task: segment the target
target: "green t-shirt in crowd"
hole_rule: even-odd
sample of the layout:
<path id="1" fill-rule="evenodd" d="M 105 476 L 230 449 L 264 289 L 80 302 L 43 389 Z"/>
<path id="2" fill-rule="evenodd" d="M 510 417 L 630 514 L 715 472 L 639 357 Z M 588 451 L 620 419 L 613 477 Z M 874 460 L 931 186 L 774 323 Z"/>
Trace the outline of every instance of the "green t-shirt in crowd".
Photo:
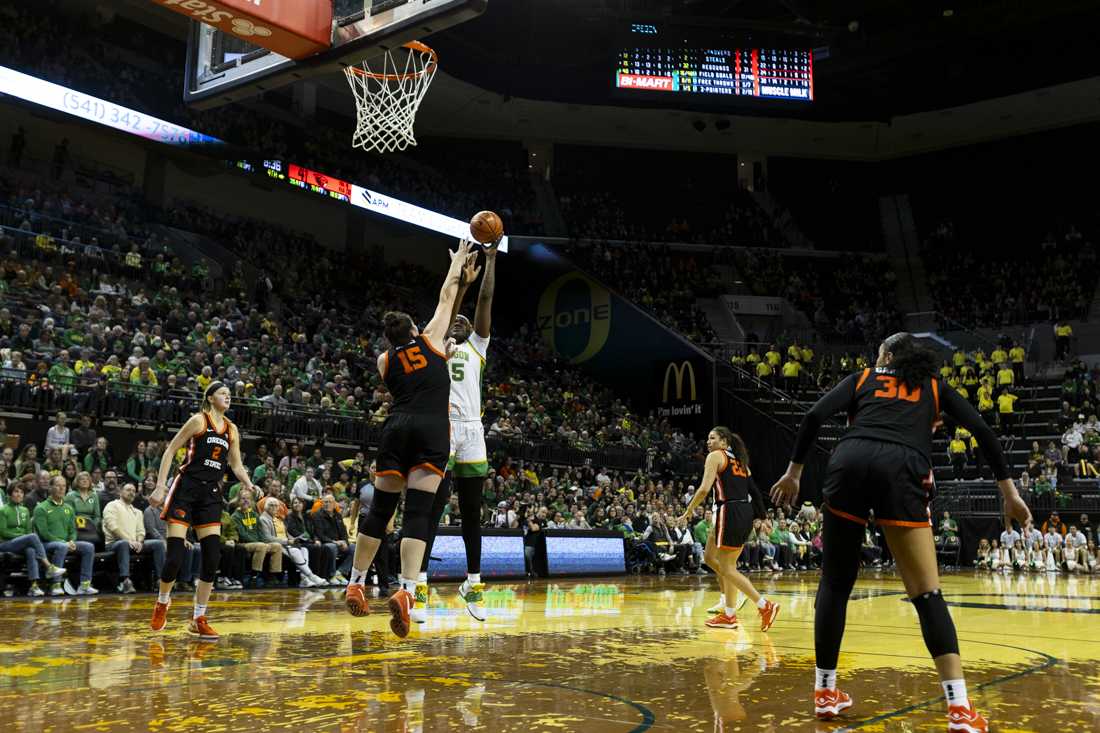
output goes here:
<path id="1" fill-rule="evenodd" d="M 76 540 L 75 512 L 72 506 L 64 502 L 57 504 L 51 498 L 38 503 L 35 508 L 33 518 L 35 531 L 44 542 L 72 542 Z"/>

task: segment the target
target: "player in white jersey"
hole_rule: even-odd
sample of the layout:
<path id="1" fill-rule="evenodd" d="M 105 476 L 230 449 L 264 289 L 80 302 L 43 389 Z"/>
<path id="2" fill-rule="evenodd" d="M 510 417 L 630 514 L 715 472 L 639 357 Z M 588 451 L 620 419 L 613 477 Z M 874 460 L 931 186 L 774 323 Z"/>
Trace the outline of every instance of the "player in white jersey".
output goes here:
<path id="1" fill-rule="evenodd" d="M 451 333 L 454 343 L 448 359 L 451 380 L 450 399 L 451 453 L 444 484 L 453 481 L 459 500 L 462 533 L 467 559 L 467 579 L 460 585 L 458 593 L 471 616 L 480 621 L 486 618 L 483 603 L 484 585 L 480 579 L 482 490 L 488 471 L 487 453 L 482 420 L 482 398 L 481 389 L 490 337 L 491 309 L 494 291 L 497 243 L 485 248 L 486 259 L 473 322 L 461 314 L 456 315 Z M 450 494 L 441 487 L 435 500 L 431 536 L 427 544 L 416 594 L 416 606 L 411 614 L 413 620 L 422 623 L 426 620 L 426 604 L 428 599 L 427 570 L 436 531 Z"/>

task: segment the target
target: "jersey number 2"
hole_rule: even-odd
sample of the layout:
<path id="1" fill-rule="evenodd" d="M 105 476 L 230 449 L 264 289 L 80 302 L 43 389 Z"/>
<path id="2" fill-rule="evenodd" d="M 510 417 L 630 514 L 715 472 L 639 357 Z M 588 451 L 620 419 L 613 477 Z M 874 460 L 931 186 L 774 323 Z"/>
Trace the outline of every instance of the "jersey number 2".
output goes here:
<path id="1" fill-rule="evenodd" d="M 211 456 L 212 460 L 219 460 L 222 453 L 223 448 L 220 446 L 215 446 L 212 451 Z"/>
<path id="2" fill-rule="evenodd" d="M 899 384 L 896 377 L 884 375 L 878 375 L 875 379 L 881 383 L 883 388 L 875 391 L 873 396 L 877 398 L 894 399 L 899 399 L 911 402 L 919 402 L 921 395 L 921 388 L 919 387 L 910 393 L 908 386 L 904 383 Z"/>
<path id="3" fill-rule="evenodd" d="M 427 360 L 423 355 L 419 346 L 397 352 L 405 374 L 409 374 L 427 366 Z"/>

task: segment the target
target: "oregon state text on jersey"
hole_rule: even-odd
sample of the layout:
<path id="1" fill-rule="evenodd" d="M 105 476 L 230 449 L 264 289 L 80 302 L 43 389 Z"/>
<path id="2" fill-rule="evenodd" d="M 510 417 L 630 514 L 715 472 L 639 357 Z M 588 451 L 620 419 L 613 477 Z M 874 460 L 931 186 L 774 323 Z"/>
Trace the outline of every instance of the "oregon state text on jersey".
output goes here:
<path id="1" fill-rule="evenodd" d="M 231 422 L 223 417 L 224 426 L 222 430 L 218 431 L 209 415 L 204 411 L 205 430 L 191 438 L 185 459 L 180 469 L 180 474 L 202 482 L 217 482 L 222 480 L 227 470 L 231 436 Z"/>
<path id="2" fill-rule="evenodd" d="M 447 361 L 444 355 L 433 347 L 423 335 L 418 335 L 407 343 L 387 350 L 382 375 L 383 381 L 394 398 L 392 413 L 397 413 L 447 416 L 451 384 Z"/>

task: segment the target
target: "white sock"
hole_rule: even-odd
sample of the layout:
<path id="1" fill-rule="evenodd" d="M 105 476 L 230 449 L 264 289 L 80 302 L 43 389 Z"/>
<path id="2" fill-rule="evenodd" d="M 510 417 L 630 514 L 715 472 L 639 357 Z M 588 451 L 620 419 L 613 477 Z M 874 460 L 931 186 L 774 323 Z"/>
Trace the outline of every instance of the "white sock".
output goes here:
<path id="1" fill-rule="evenodd" d="M 815 689 L 836 690 L 836 670 L 826 670 L 815 667 Z"/>
<path id="2" fill-rule="evenodd" d="M 207 607 L 206 605 L 202 605 L 196 604 L 194 607 L 193 618 L 197 619 L 198 618 L 206 615 Z"/>
<path id="3" fill-rule="evenodd" d="M 414 579 L 408 579 L 401 575 L 400 582 L 401 588 L 411 594 L 415 594 L 416 587 L 417 581 Z"/>
<path id="4" fill-rule="evenodd" d="M 417 582 L 421 584 L 427 584 L 428 580 L 427 572 L 421 571 L 417 578 Z"/>
<path id="5" fill-rule="evenodd" d="M 735 609 L 729 606 L 725 606 L 724 611 L 725 615 L 732 618 L 735 614 Z"/>
<path id="6" fill-rule="evenodd" d="M 964 679 L 957 679 L 953 680 L 944 680 L 940 682 L 949 706 L 960 706 L 968 708 L 970 707 L 967 691 L 966 683 Z"/>
<path id="7" fill-rule="evenodd" d="M 725 606 L 726 602 L 726 598 L 724 594 L 720 594 L 720 595 L 719 599 L 716 605 L 719 606 Z"/>
<path id="8" fill-rule="evenodd" d="M 480 573 L 474 573 L 472 574 L 468 573 L 467 577 L 467 581 L 469 585 L 477 584 L 481 582 Z"/>
<path id="9" fill-rule="evenodd" d="M 348 585 L 364 585 L 365 578 L 368 570 L 359 570 L 353 567 L 352 570 Z"/>
<path id="10" fill-rule="evenodd" d="M 756 604 L 759 609 L 764 609 L 767 603 L 766 599 L 762 594 Z"/>
<path id="11" fill-rule="evenodd" d="M 159 603 L 168 604 L 170 601 L 170 593 L 162 593 L 158 592 L 158 599 L 157 599 Z"/>

